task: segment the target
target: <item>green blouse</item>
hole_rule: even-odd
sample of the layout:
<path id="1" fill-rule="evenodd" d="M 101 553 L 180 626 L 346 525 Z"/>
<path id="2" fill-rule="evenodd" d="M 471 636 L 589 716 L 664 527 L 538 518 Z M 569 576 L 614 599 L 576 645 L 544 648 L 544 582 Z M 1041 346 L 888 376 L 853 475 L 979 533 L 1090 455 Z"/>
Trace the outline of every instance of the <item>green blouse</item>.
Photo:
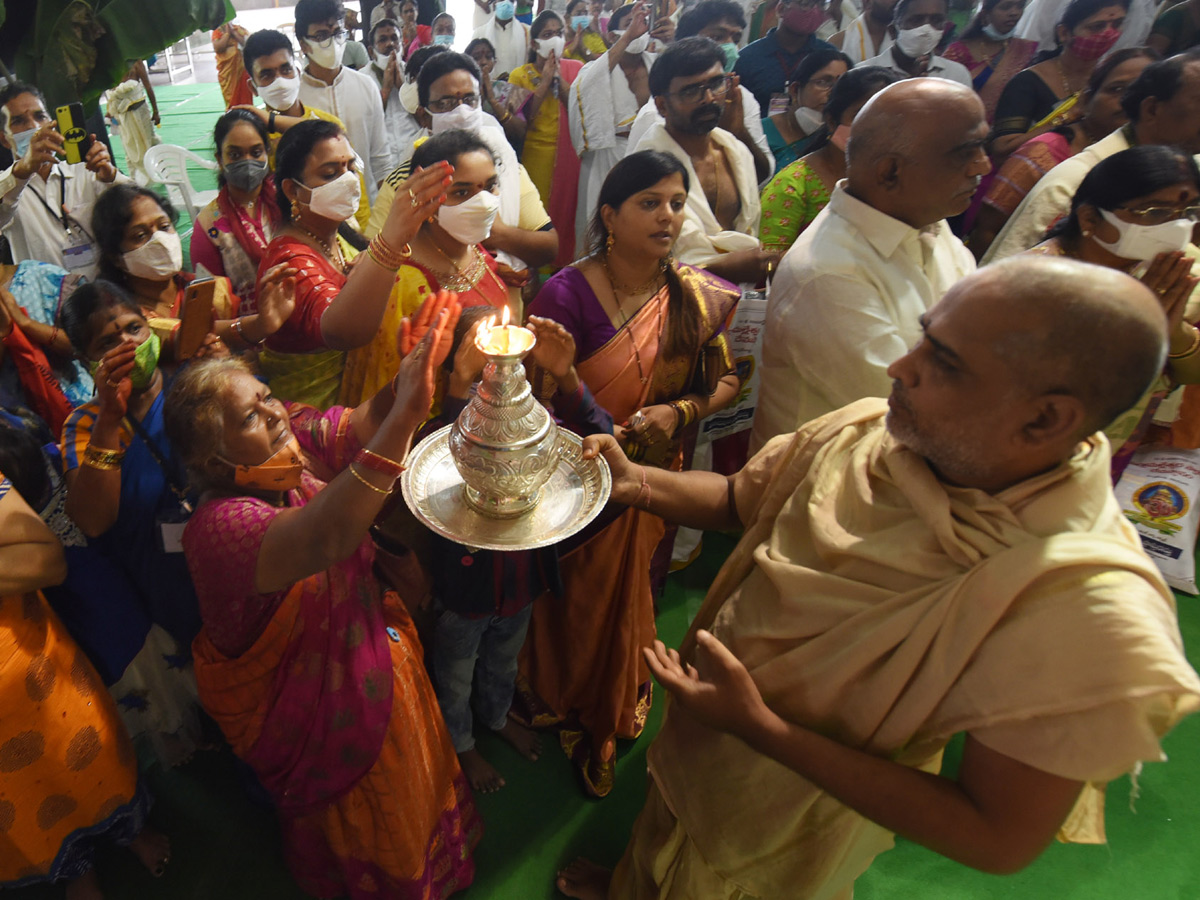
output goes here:
<path id="1" fill-rule="evenodd" d="M 766 250 L 786 251 L 800 234 L 830 201 L 830 193 L 821 180 L 804 159 L 799 159 L 779 171 L 763 190 L 761 197 L 762 212 L 760 238 Z"/>

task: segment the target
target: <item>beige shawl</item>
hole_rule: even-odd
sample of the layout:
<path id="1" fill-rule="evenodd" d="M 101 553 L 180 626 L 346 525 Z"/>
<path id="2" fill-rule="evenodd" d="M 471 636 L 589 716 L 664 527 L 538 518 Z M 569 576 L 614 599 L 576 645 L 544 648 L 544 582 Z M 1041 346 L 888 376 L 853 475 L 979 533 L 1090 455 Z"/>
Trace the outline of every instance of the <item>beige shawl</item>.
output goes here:
<path id="1" fill-rule="evenodd" d="M 1162 759 L 1157 739 L 1200 703 L 1200 682 L 1183 656 L 1171 595 L 1118 509 L 1109 486 L 1107 442 L 1097 434 L 1067 463 L 995 495 L 943 485 L 920 457 L 895 442 L 884 429 L 885 401 L 869 398 L 773 441 L 749 465 L 763 487 L 745 536 L 717 577 L 693 628 L 707 626 L 745 663 L 768 703 L 782 716 L 869 752 L 936 772 L 942 748 L 955 733 L 968 731 L 991 748 L 1061 777 L 1103 783 L 1146 759 Z M 794 772 L 752 751 L 738 739 L 709 731 L 684 715 L 670 715 L 649 754 L 650 769 L 668 804 L 710 867 L 752 896 L 820 900 L 845 890 L 878 853 L 891 846 L 891 834 L 848 809 Z M 1103 841 L 1102 795 L 1089 788 L 1068 823 L 1069 839 Z"/>

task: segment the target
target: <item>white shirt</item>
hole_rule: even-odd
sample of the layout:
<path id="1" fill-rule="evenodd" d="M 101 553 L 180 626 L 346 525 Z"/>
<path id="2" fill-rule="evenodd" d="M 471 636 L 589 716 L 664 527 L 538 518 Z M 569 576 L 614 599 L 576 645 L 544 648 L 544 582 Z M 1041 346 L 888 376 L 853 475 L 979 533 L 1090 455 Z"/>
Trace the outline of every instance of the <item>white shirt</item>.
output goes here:
<path id="1" fill-rule="evenodd" d="M 335 115 L 344 123 L 347 137 L 352 147 L 364 163 L 364 176 L 370 201 L 374 201 L 378 184 L 394 167 L 394 152 L 388 137 L 379 85 L 373 77 L 342 65 L 330 86 L 306 73 L 301 74 L 299 98 L 304 105 L 315 107 Z"/>
<path id="2" fill-rule="evenodd" d="M 64 252 L 66 248 L 92 239 L 91 217 L 94 203 L 110 185 L 102 182 L 83 163 L 71 164 L 60 162 L 53 165 L 46 182 L 36 173 L 28 180 L 17 179 L 11 167 L 0 174 L 0 227 L 10 240 L 15 262 L 32 259 L 69 268 Z M 75 269 L 90 280 L 95 277 L 99 260 L 96 248 L 95 262 L 86 269 Z M 64 205 L 68 208 L 70 233 L 64 225 L 59 208 Z M 128 182 L 129 177 L 119 171 L 113 183 Z"/>
<path id="3" fill-rule="evenodd" d="M 760 184 L 764 185 L 772 177 L 775 167 L 775 160 L 762 126 L 762 116 L 760 106 L 752 93 L 743 86 L 739 86 L 746 130 L 755 145 L 763 154 L 768 161 L 770 170 L 767 176 Z M 636 148 L 642 138 L 653 124 L 664 122 L 663 117 L 659 114 L 653 97 L 651 97 L 638 112 L 629 133 L 629 148 Z"/>
<path id="4" fill-rule="evenodd" d="M 1043 240 L 1046 229 L 1069 210 L 1075 193 L 1084 178 L 1099 162 L 1116 153 L 1128 149 L 1130 144 L 1122 127 L 1051 169 L 1030 190 L 993 241 L 981 261 L 983 265 L 1028 250 Z"/>
<path id="5" fill-rule="evenodd" d="M 760 376 L 759 404 L 753 425 L 751 453 L 762 447 L 771 437 L 793 431 L 809 421 L 864 397 L 887 397 L 892 383 L 885 370 L 921 337 L 919 317 L 931 308 L 951 285 L 976 269 L 972 255 L 943 221 L 919 230 L 887 215 L 848 194 L 845 179 L 837 185 L 830 202 L 784 256 L 769 291 Z"/>
<path id="6" fill-rule="evenodd" d="M 886 29 L 881 46 L 877 48 L 866 24 L 867 13 L 865 12 L 851 21 L 845 30 L 843 41 L 842 51 L 856 64 L 886 50 L 892 46 L 893 39 Z"/>
<path id="7" fill-rule="evenodd" d="M 494 16 L 473 32 L 472 39 L 485 38 L 495 47 L 496 60 L 493 72 L 493 79 L 509 73 L 527 63 L 530 46 L 529 27 L 515 18 L 511 20 L 507 26 L 501 27 L 496 21 Z"/>
<path id="8" fill-rule="evenodd" d="M 384 118 L 389 141 L 393 152 L 393 168 L 407 161 L 411 157 L 416 139 L 429 134 L 405 108 L 400 98 L 399 88 L 403 83 L 403 63 L 399 62 L 402 81 L 398 83 L 384 106 Z M 372 62 L 367 69 L 382 88 L 384 70 Z"/>
<path id="9" fill-rule="evenodd" d="M 966 67 L 956 62 L 935 55 L 931 57 L 925 77 L 938 77 L 953 81 L 973 90 L 973 82 L 969 72 Z M 892 50 L 895 48 L 890 47 L 877 56 L 867 59 L 860 63 L 855 67 L 879 66 L 891 71 L 902 80 L 913 77 L 897 66 Z"/>

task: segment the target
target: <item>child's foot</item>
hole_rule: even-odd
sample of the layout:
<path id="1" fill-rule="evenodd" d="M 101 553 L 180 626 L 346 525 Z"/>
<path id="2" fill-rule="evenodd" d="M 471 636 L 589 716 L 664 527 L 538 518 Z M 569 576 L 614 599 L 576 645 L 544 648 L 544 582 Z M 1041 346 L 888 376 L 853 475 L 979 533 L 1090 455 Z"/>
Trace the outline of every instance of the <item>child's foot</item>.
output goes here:
<path id="1" fill-rule="evenodd" d="M 95 869 L 88 870 L 85 874 L 68 883 L 65 890 L 65 900 L 103 900 L 103 895 L 100 889 Z"/>
<path id="2" fill-rule="evenodd" d="M 523 756 L 530 760 L 535 761 L 539 758 L 541 751 L 541 739 L 537 733 L 519 724 L 510 718 L 501 729 L 495 732 L 509 743 Z"/>
<path id="3" fill-rule="evenodd" d="M 557 888 L 567 896 L 581 900 L 605 900 L 612 877 L 612 871 L 581 857 L 571 863 L 559 872 L 556 881 Z"/>
<path id="4" fill-rule="evenodd" d="M 150 874 L 156 878 L 160 877 L 164 874 L 166 865 L 170 862 L 170 840 L 163 834 L 148 827 L 142 830 L 129 844 L 130 851 L 134 853 Z"/>
<path id="5" fill-rule="evenodd" d="M 474 790 L 484 793 L 496 792 L 506 784 L 500 773 L 474 748 L 458 754 L 461 767 L 471 786 Z"/>

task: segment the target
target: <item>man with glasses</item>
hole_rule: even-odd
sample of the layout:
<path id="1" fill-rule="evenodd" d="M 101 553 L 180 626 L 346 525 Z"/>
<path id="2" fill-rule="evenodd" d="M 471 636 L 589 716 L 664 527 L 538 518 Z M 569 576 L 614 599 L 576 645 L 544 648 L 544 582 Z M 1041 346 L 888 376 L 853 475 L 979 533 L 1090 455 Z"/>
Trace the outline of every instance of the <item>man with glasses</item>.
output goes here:
<path id="1" fill-rule="evenodd" d="M 538 268 L 551 262 L 558 253 L 558 237 L 533 182 L 519 161 L 499 122 L 481 109 L 480 68 L 470 56 L 454 52 L 438 52 L 422 65 L 417 81 L 419 108 L 431 118 L 431 134 L 457 129 L 468 131 L 488 145 L 494 157 L 499 178 L 500 209 L 484 246 L 496 256 L 497 260 L 515 271 Z M 411 156 L 388 176 L 373 209 L 367 235 L 372 236 L 381 227 L 396 196 L 395 189 L 411 171 Z M 403 194 L 400 202 L 409 202 Z"/>
<path id="2" fill-rule="evenodd" d="M 751 435 L 751 451 L 831 411 L 867 397 L 887 397 L 892 381 L 888 367 L 920 339 L 919 322 L 954 283 L 975 270 L 974 258 L 943 220 L 965 211 L 990 163 L 984 148 L 989 131 L 982 102 L 972 90 L 942 79 L 924 78 L 896 82 L 875 93 L 854 119 L 848 144 L 846 178 L 838 183 L 827 206 L 796 240 L 779 265 L 768 301 L 761 360 L 759 399 Z"/>
<path id="3" fill-rule="evenodd" d="M 734 71 L 754 96 L 762 109 L 769 110 L 772 97 L 784 94 L 786 84 L 804 57 L 817 49 L 834 49 L 832 45 L 815 37 L 815 33 L 826 20 L 825 0 L 779 0 L 777 7 L 778 25 L 761 38 L 741 50 Z"/>
<path id="4" fill-rule="evenodd" d="M 682 14 L 675 32 L 675 40 L 698 36 L 708 38 L 718 45 L 723 54 L 725 72 L 731 72 L 737 59 L 738 49 L 746 24 L 742 7 L 733 0 L 703 0 Z M 734 87 L 729 93 L 719 125 L 739 139 L 752 154 L 759 183 L 765 183 L 774 172 L 775 162 L 763 129 L 761 108 L 751 92 L 735 80 Z M 629 147 L 636 147 L 651 125 L 663 121 L 654 102 L 650 101 L 642 107 L 630 130 Z"/>
<path id="5" fill-rule="evenodd" d="M 947 0 L 898 0 L 894 8 L 893 21 L 888 31 L 894 42 L 890 47 L 877 56 L 863 61 L 860 65 L 881 67 L 891 71 L 900 78 L 927 76 L 940 77 L 973 89 L 973 83 L 969 71 L 961 64 L 937 55 L 935 51 L 943 37 L 948 13 Z"/>
<path id="6" fill-rule="evenodd" d="M 394 153 L 388 138 L 379 86 L 372 77 L 341 64 L 348 35 L 344 27 L 344 10 L 339 0 L 300 0 L 295 9 L 295 30 L 308 63 L 300 78 L 299 98 L 307 106 L 319 108 L 336 116 L 343 122 L 351 146 L 362 160 L 369 201 L 373 202 L 381 181 L 394 165 Z"/>
<path id="7" fill-rule="evenodd" d="M 1147 66 L 1122 96 L 1122 105 L 1130 122 L 1049 171 L 1026 196 L 995 239 L 981 261 L 986 264 L 1027 250 L 1041 241 L 1048 227 L 1068 212 L 1075 192 L 1088 172 L 1103 159 L 1135 145 L 1156 144 L 1174 145 L 1192 154 L 1200 154 L 1200 51 L 1193 50 Z M 1200 258 L 1200 249 L 1191 244 L 1186 252 L 1194 258 Z"/>
<path id="8" fill-rule="evenodd" d="M 761 209 L 753 156 L 743 143 L 718 125 L 732 88 L 732 77 L 724 71 L 722 50 L 706 37 L 689 37 L 672 44 L 660 55 L 650 73 L 650 87 L 663 122 L 653 124 L 633 151 L 657 150 L 678 158 L 687 171 L 690 183 L 683 224 L 673 250 L 678 261 L 706 269 L 730 281 L 752 286 L 764 283 L 771 267 L 778 261 L 778 254 L 762 251 L 758 238 Z"/>

